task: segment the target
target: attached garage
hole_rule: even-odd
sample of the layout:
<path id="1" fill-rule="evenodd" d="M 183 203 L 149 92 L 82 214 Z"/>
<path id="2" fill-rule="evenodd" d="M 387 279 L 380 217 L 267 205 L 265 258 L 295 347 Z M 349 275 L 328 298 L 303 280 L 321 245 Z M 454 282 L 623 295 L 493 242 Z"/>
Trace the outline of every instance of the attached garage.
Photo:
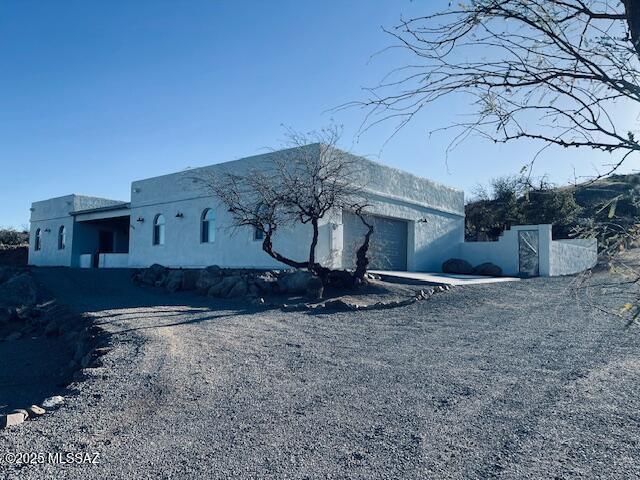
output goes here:
<path id="1" fill-rule="evenodd" d="M 367 214 L 366 218 L 368 222 L 373 224 L 374 232 L 371 238 L 369 253 L 369 268 L 377 270 L 407 271 L 407 242 L 408 230 L 406 221 Z M 362 244 L 367 228 L 356 214 L 348 212 L 343 212 L 343 268 L 355 268 L 356 251 Z"/>

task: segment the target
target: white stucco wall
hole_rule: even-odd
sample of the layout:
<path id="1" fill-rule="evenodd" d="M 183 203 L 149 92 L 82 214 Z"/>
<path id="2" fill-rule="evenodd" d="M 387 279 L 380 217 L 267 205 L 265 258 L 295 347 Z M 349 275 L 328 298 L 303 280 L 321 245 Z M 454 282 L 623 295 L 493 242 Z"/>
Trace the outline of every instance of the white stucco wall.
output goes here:
<path id="1" fill-rule="evenodd" d="M 512 226 L 511 229 L 505 231 L 498 241 L 492 242 L 464 242 L 459 244 L 457 258 L 464 259 L 474 266 L 486 262 L 490 262 L 501 267 L 504 275 L 515 276 L 519 275 L 518 232 L 522 230 L 539 230 L 539 276 L 554 276 L 578 273 L 594 266 L 597 260 L 597 244 L 596 239 L 552 240 L 552 225 L 524 225 L 522 226 Z"/>
<path id="2" fill-rule="evenodd" d="M 227 169 L 238 173 L 264 168 L 272 162 L 272 153 L 133 182 L 131 193 L 131 223 L 129 264 L 133 267 L 141 267 L 159 263 L 167 266 L 200 267 L 214 264 L 227 267 L 272 268 L 286 268 L 286 266 L 274 260 L 262 250 L 262 240 L 254 240 L 254 231 L 250 228 L 233 228 L 231 216 L 200 180 Z M 273 240 L 274 249 L 295 260 L 307 260 L 312 231 L 310 226 L 297 225 L 291 228 L 283 228 L 276 233 Z M 202 212 L 208 208 L 215 210 L 215 240 L 210 243 L 200 243 Z M 326 262 L 329 255 L 331 233 L 326 221 L 320 225 L 320 239 L 318 247 L 318 258 Z M 153 222 L 157 214 L 165 215 L 165 245 L 153 245 Z M 179 212 L 182 216 L 176 217 Z"/>
<path id="3" fill-rule="evenodd" d="M 72 242 L 74 221 L 69 212 L 74 211 L 75 195 L 68 195 L 47 200 L 32 203 L 30 223 L 29 259 L 29 265 L 54 266 L 70 266 L 72 255 Z M 66 228 L 66 244 L 63 250 L 58 249 L 58 233 L 61 226 Z M 41 232 L 41 249 L 36 252 L 36 233 L 39 228 Z"/>
<path id="4" fill-rule="evenodd" d="M 464 192 L 386 165 L 353 155 L 346 157 L 356 164 L 356 183 L 363 187 L 373 206 L 368 210 L 374 214 L 408 221 L 407 269 L 411 271 L 441 271 L 441 264 L 457 252 L 459 244 L 464 241 Z"/>
<path id="5" fill-rule="evenodd" d="M 70 212 L 113 205 L 122 202 L 95 197 L 72 194 L 66 196 L 58 197 L 32 203 L 30 221 L 29 265 L 46 266 L 79 266 L 79 253 L 88 253 L 82 251 L 83 235 L 81 229 Z M 64 249 L 58 249 L 58 234 L 60 226 L 65 226 L 66 232 L 66 241 Z M 35 233 L 39 227 L 42 233 L 41 250 L 35 251 Z"/>
<path id="6" fill-rule="evenodd" d="M 249 228 L 232 228 L 230 215 L 198 180 L 227 169 L 240 173 L 267 168 L 281 152 L 275 152 L 133 182 L 131 192 L 128 266 L 142 267 L 157 263 L 172 267 L 201 267 L 214 264 L 227 267 L 284 268 L 262 250 L 262 242 L 253 240 L 254 232 Z M 464 201 L 463 192 L 360 157 L 348 156 L 358 168 L 356 182 L 364 188 L 371 205 L 368 213 L 408 221 L 407 267 L 411 270 L 438 271 L 443 261 L 453 256 L 464 236 Z M 52 229 L 48 237 L 43 234 L 43 251 L 29 257 L 34 264 L 80 266 L 81 256 L 95 252 L 97 230 L 78 218 L 74 221 L 68 212 L 113 205 L 120 202 L 90 197 L 72 195 L 35 203 L 32 218 L 32 232 L 39 226 Z M 335 212 L 321 221 L 317 257 L 324 265 L 338 267 L 342 265 L 342 212 Z M 298 225 L 278 230 L 274 240 L 274 249 L 296 260 L 306 260 L 311 237 L 311 226 Z M 213 243 L 200 243 L 201 215 L 206 208 L 214 209 L 216 217 L 216 234 Z M 165 245 L 153 245 L 153 220 L 158 213 L 165 216 Z M 62 252 L 53 251 L 57 246 L 56 232 L 62 221 L 67 227 L 67 248 Z M 318 144 L 305 147 L 307 153 L 320 152 Z M 90 214 L 83 214 L 84 220 L 90 220 Z"/>
<path id="7" fill-rule="evenodd" d="M 122 253 L 109 253 L 107 254 L 99 254 L 98 258 L 98 262 L 99 268 L 129 268 L 128 254 Z"/>
<path id="8" fill-rule="evenodd" d="M 131 231 L 129 263 L 133 268 L 158 263 L 169 266 L 199 267 L 214 264 L 228 267 L 283 268 L 281 264 L 262 251 L 261 241 L 253 241 L 253 232 L 250 228 L 232 229 L 230 215 L 198 180 L 228 169 L 238 173 L 268 168 L 279 151 L 220 164 L 137 181 L 132 184 L 131 203 Z M 409 221 L 408 269 L 435 270 L 454 251 L 464 235 L 464 200 L 462 192 L 359 157 L 351 157 L 360 164 L 358 180 L 365 188 L 371 204 L 370 213 Z M 341 216 L 337 213 L 321 221 L 317 257 L 324 265 L 338 267 L 342 265 L 342 247 Z M 274 248 L 292 258 L 302 260 L 307 258 L 311 235 L 311 226 L 297 226 L 279 231 L 274 238 Z M 200 218 L 205 208 L 213 208 L 216 213 L 216 241 L 207 245 L 200 242 Z M 152 245 L 153 221 L 157 214 L 163 214 L 166 221 L 166 237 L 164 245 Z M 310 145 L 309 150 L 319 149 L 318 145 Z"/>
<path id="9" fill-rule="evenodd" d="M 408 224 L 407 249 L 407 270 L 412 271 L 440 271 L 442 263 L 456 253 L 460 242 L 464 241 L 464 217 L 436 210 L 410 200 L 400 200 L 385 198 L 379 195 L 370 194 L 371 207 L 367 211 L 372 214 L 398 219 L 406 220 Z"/>
<path id="10" fill-rule="evenodd" d="M 512 227 L 504 232 L 496 242 L 463 242 L 459 244 L 457 257 L 465 260 L 474 266 L 487 262 L 493 263 L 501 268 L 505 276 L 519 276 L 519 269 L 518 232 L 524 230 L 537 230 L 539 245 L 539 276 L 550 276 L 550 248 L 552 237 L 552 230 L 551 225 L 521 225 Z"/>
<path id="11" fill-rule="evenodd" d="M 594 239 L 577 239 L 573 240 L 555 240 L 551 243 L 550 262 L 550 275 L 555 276 L 575 274 L 591 268 L 595 266 L 597 262 L 597 241 Z"/>

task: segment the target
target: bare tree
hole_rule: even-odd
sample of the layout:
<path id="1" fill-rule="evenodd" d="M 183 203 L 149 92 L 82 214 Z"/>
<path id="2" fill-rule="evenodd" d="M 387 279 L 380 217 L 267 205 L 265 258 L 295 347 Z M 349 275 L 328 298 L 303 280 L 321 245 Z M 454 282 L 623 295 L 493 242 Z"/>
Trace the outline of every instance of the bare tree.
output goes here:
<path id="1" fill-rule="evenodd" d="M 251 227 L 262 236 L 262 249 L 274 259 L 291 267 L 308 269 L 321 278 L 325 284 L 337 279 L 344 284 L 347 276 L 352 286 L 362 281 L 368 262 L 367 253 L 373 228 L 364 215 L 368 206 L 363 187 L 358 181 L 359 161 L 336 147 L 340 131 L 336 128 L 330 128 L 310 134 L 305 134 L 289 131 L 288 149 L 274 152 L 267 162 L 243 172 L 228 170 L 221 170 L 199 180 L 221 201 L 231 215 L 233 227 Z M 355 273 L 337 275 L 318 261 L 317 252 L 321 220 L 344 211 L 354 212 L 368 228 L 357 254 Z M 273 240 L 277 233 L 297 225 L 310 225 L 312 231 L 308 256 L 305 260 L 296 260 L 274 249 Z"/>
<path id="2" fill-rule="evenodd" d="M 394 119 L 400 128 L 431 103 L 459 92 L 471 97 L 475 114 L 467 121 L 444 127 L 460 129 L 452 142 L 453 146 L 473 132 L 499 143 L 523 138 L 541 141 L 546 146 L 583 147 L 617 154 L 610 171 L 614 170 L 629 156 L 640 152 L 638 126 L 619 114 L 622 109 L 640 105 L 640 0 L 470 0 L 446 11 L 402 21 L 397 27 L 387 30 L 415 59 L 415 63 L 396 69 L 379 85 L 369 90 L 371 98 L 355 103 L 368 109 L 366 127 Z"/>

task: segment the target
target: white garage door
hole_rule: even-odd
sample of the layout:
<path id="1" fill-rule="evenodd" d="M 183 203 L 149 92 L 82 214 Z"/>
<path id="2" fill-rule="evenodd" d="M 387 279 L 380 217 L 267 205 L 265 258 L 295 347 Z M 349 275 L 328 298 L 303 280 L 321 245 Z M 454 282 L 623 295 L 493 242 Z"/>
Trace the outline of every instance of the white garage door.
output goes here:
<path id="1" fill-rule="evenodd" d="M 367 215 L 367 221 L 373 224 L 374 232 L 371 238 L 370 247 L 368 256 L 370 261 L 369 269 L 407 271 L 407 222 L 405 221 L 371 215 Z M 367 229 L 360 219 L 355 215 L 349 212 L 343 212 L 343 240 L 344 244 L 343 263 L 343 268 L 355 268 L 356 254 L 357 249 L 361 246 Z"/>

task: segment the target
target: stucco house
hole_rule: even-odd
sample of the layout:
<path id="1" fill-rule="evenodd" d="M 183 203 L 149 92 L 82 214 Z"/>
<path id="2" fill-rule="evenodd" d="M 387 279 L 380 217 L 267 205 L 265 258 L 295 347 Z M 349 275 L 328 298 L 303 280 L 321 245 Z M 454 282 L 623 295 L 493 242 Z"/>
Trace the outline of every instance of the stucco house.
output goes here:
<path id="1" fill-rule="evenodd" d="M 145 267 L 157 263 L 170 267 L 196 268 L 215 264 L 222 267 L 277 268 L 285 267 L 263 251 L 261 233 L 249 227 L 234 228 L 229 213 L 198 179 L 223 171 L 245 172 L 268 167 L 282 151 L 265 154 L 132 182 L 130 202 L 105 199 L 74 194 L 32 203 L 29 264 L 39 266 L 93 267 L 110 268 Z M 361 157 L 345 154 L 358 165 L 357 184 L 364 187 L 370 205 L 369 214 L 375 231 L 369 256 L 371 269 L 401 271 L 439 272 L 444 261 L 451 258 L 466 259 L 474 265 L 489 261 L 499 265 L 506 275 L 541 276 L 570 274 L 589 268 L 596 263 L 596 243 L 588 240 L 552 240 L 550 225 L 519 226 L 505 232 L 498 242 L 464 242 L 464 195 L 461 191 Z M 351 268 L 365 228 L 352 212 L 341 211 L 326 217 L 321 221 L 317 257 L 323 265 L 333 268 Z M 291 258 L 303 260 L 307 258 L 312 232 L 308 225 L 299 224 L 286 230 L 279 230 L 273 240 L 274 248 Z M 313 153 L 318 144 L 302 147 Z"/>
<path id="2" fill-rule="evenodd" d="M 214 197 L 194 179 L 212 174 L 222 168 L 241 172 L 268 164 L 279 151 L 133 182 L 129 202 L 74 195 L 33 202 L 31 210 L 31 235 L 29 263 L 35 265 L 82 267 L 142 267 L 157 263 L 173 267 L 200 267 L 215 264 L 225 267 L 271 268 L 283 266 L 263 252 L 261 235 L 248 227 L 243 229 L 232 228 L 230 216 Z M 377 248 L 373 249 L 372 267 L 391 270 L 438 270 L 443 261 L 450 257 L 464 237 L 464 196 L 462 191 L 359 157 L 354 158 L 359 164 L 359 184 L 365 185 L 375 230 Z M 363 225 L 349 212 L 341 212 L 321 222 L 318 257 L 328 267 L 349 267 L 357 244 L 363 233 Z M 274 247 L 292 258 L 306 259 L 311 232 L 307 226 L 299 225 L 274 236 Z"/>

